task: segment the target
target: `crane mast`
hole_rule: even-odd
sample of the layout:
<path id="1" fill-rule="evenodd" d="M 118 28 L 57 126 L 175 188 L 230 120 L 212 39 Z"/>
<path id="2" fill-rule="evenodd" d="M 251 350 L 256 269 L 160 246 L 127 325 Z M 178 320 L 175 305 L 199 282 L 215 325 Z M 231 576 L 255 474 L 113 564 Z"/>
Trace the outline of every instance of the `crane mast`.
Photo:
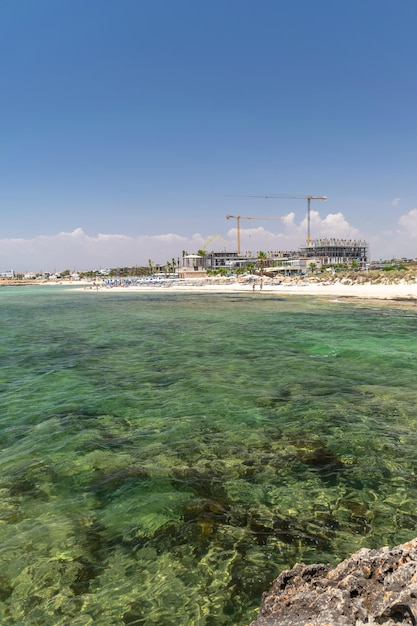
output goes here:
<path id="1" fill-rule="evenodd" d="M 264 220 L 283 220 L 283 217 L 264 217 L 256 216 L 226 215 L 226 219 L 236 219 L 237 223 L 237 252 L 239 256 L 241 252 L 240 239 L 240 219 L 246 219 L 253 220 L 251 219 Z"/>
<path id="2" fill-rule="evenodd" d="M 252 195 L 249 194 L 245 195 L 239 195 L 235 197 L 242 197 L 265 198 L 265 199 L 272 198 L 300 199 L 307 199 L 307 239 L 306 237 L 307 246 L 309 246 L 311 239 L 311 221 L 310 200 L 318 200 L 327 201 L 327 196 L 319 196 L 309 195 L 305 196 L 299 195 Z"/>

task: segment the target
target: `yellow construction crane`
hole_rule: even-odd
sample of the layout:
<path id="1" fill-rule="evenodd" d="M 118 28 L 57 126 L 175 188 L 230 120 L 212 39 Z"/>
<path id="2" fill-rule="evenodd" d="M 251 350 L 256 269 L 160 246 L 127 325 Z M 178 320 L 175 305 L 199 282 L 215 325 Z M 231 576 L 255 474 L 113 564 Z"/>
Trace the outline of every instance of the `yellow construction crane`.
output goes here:
<path id="1" fill-rule="evenodd" d="M 244 195 L 246 196 L 240 195 L 242 196 L 234 196 L 237 197 L 243 197 L 266 198 L 275 198 L 298 199 L 307 199 L 307 237 L 306 239 L 307 243 L 307 247 L 310 243 L 311 239 L 311 233 L 310 210 L 310 200 L 318 200 L 327 201 L 327 196 L 317 196 L 309 195 L 305 196 L 299 195 Z"/>
<path id="2" fill-rule="evenodd" d="M 250 216 L 246 216 L 236 215 L 238 216 L 230 215 L 226 215 L 226 219 L 236 219 L 237 221 L 237 252 L 239 256 L 240 254 L 240 221 L 241 219 L 258 220 L 282 220 L 285 218 L 281 217 L 270 217 Z"/>
<path id="3" fill-rule="evenodd" d="M 206 249 L 209 244 L 216 239 L 220 238 L 223 242 L 226 247 L 226 243 L 222 235 L 218 234 L 209 238 L 203 245 L 201 249 L 201 250 L 206 251 Z"/>

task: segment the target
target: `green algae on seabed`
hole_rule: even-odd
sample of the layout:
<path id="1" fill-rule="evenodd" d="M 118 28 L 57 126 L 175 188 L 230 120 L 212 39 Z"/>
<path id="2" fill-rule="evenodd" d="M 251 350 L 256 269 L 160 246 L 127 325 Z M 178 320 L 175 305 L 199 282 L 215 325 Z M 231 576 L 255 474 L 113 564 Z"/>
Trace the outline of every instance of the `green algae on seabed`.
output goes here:
<path id="1" fill-rule="evenodd" d="M 399 544 L 415 536 L 417 483 L 416 375 L 417 319 L 410 309 L 374 305 L 327 303 L 313 299 L 242 296 L 147 294 L 92 294 L 58 289 L 21 293 L 2 290 L 0 321 L 3 331 L 0 347 L 1 473 L 0 622 L 7 624 L 70 624 L 166 626 L 176 623 L 199 625 L 246 624 L 254 618 L 263 592 L 279 572 L 297 562 L 337 561 L 361 547 Z"/>

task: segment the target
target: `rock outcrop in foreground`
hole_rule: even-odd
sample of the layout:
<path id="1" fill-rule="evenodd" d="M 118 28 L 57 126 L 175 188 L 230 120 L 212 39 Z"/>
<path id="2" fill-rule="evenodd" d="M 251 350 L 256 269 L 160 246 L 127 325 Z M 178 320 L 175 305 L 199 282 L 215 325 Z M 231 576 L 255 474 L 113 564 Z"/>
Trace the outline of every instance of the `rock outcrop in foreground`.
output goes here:
<path id="1" fill-rule="evenodd" d="M 402 624 L 417 625 L 417 538 L 409 542 L 391 549 L 385 547 L 379 550 L 363 549 L 333 568 L 329 565 L 319 564 L 311 565 L 297 564 L 293 569 L 282 572 L 275 581 L 271 590 L 264 594 L 262 605 L 258 618 L 250 626 L 362 626 L 381 625 L 388 626 Z"/>

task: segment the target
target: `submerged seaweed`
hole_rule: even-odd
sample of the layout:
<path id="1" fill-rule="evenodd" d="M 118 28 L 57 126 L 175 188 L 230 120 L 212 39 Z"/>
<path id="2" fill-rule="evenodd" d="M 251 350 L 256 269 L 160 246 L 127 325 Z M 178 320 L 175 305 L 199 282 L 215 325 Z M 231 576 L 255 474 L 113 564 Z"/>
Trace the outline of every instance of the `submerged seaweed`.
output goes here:
<path id="1" fill-rule="evenodd" d="M 0 380 L 1 497 L 0 622 L 14 625 L 119 624 L 153 626 L 176 623 L 206 626 L 248 623 L 255 615 L 262 593 L 279 572 L 297 562 L 337 561 L 358 548 L 401 543 L 415 535 L 417 486 L 416 319 L 408 311 L 367 306 L 288 299 L 206 296 L 82 293 L 57 288 L 52 295 L 50 290 L 3 291 L 0 318 L 4 331 Z"/>

